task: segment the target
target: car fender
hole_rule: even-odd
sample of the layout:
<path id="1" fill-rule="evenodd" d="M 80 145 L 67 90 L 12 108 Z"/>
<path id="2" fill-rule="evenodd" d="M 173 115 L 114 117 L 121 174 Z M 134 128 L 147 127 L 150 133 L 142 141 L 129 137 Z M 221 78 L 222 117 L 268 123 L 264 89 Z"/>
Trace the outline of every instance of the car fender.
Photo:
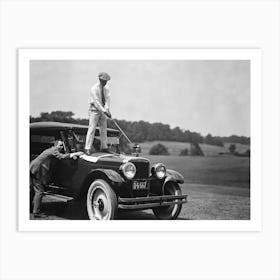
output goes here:
<path id="1" fill-rule="evenodd" d="M 184 183 L 184 179 L 183 175 L 176 171 L 171 169 L 167 169 L 166 172 L 166 177 L 164 182 L 164 186 L 167 182 L 171 181 L 175 181 L 174 182 L 182 184 Z"/>
<path id="2" fill-rule="evenodd" d="M 89 174 L 90 177 L 98 177 L 104 175 L 111 181 L 117 183 L 122 183 L 124 182 L 124 178 L 117 172 L 115 170 L 109 169 L 93 169 Z"/>
<path id="3" fill-rule="evenodd" d="M 120 174 L 113 170 L 109 169 L 92 169 L 88 174 L 86 177 L 86 178 L 83 183 L 83 186 L 77 197 L 79 198 L 83 198 L 86 194 L 89 187 L 93 180 L 98 179 L 103 179 L 107 181 L 109 181 L 113 183 L 113 185 L 118 185 L 124 182 L 125 181 L 121 176 Z"/>

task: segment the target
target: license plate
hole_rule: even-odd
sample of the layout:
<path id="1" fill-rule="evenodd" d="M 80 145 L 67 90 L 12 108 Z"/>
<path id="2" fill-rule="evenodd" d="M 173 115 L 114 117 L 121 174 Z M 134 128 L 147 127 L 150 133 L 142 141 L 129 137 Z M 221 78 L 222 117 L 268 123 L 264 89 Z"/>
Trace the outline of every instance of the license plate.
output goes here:
<path id="1" fill-rule="evenodd" d="M 147 181 L 134 181 L 132 186 L 133 190 L 142 190 L 147 188 Z"/>

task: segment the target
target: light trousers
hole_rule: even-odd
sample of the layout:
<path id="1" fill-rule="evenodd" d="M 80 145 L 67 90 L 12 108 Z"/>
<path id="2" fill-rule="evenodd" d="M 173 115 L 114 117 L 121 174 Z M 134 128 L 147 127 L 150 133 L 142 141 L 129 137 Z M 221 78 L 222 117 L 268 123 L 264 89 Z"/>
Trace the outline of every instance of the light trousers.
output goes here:
<path id="1" fill-rule="evenodd" d="M 101 113 L 97 111 L 89 111 L 89 125 L 86 138 L 85 149 L 90 150 L 92 146 L 94 140 L 95 132 L 97 125 L 99 125 L 100 131 L 101 149 L 106 149 L 108 148 L 107 139 L 107 120 L 106 116 Z"/>

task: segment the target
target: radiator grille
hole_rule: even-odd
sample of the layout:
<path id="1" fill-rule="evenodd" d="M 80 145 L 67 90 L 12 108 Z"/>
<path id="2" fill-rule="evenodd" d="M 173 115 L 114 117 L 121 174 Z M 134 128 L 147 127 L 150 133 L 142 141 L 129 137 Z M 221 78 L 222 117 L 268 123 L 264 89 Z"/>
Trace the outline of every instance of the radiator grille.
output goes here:
<path id="1" fill-rule="evenodd" d="M 134 160 L 130 160 L 136 167 L 136 174 L 134 178 L 135 179 L 147 179 L 149 177 L 150 171 L 150 163 L 147 161 Z"/>

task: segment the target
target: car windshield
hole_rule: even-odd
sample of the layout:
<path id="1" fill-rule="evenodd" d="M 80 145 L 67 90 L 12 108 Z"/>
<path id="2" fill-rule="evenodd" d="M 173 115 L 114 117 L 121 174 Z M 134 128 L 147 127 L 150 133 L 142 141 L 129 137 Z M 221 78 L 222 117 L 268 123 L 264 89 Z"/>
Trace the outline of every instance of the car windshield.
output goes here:
<path id="1" fill-rule="evenodd" d="M 73 132 L 73 135 L 75 139 L 75 141 L 73 141 L 73 137 L 70 136 L 70 142 L 68 137 L 68 142 L 70 146 L 70 151 L 71 150 L 75 147 L 77 151 L 84 151 L 84 149 L 86 138 L 86 134 L 75 132 Z M 119 139 L 118 137 L 114 137 L 108 136 L 110 137 L 107 137 L 108 148 L 110 152 L 119 153 Z M 100 151 L 100 136 L 96 136 L 94 139 L 93 146 L 95 151 Z M 71 146 L 71 142 L 72 143 L 76 141 L 76 145 L 74 146 Z"/>

